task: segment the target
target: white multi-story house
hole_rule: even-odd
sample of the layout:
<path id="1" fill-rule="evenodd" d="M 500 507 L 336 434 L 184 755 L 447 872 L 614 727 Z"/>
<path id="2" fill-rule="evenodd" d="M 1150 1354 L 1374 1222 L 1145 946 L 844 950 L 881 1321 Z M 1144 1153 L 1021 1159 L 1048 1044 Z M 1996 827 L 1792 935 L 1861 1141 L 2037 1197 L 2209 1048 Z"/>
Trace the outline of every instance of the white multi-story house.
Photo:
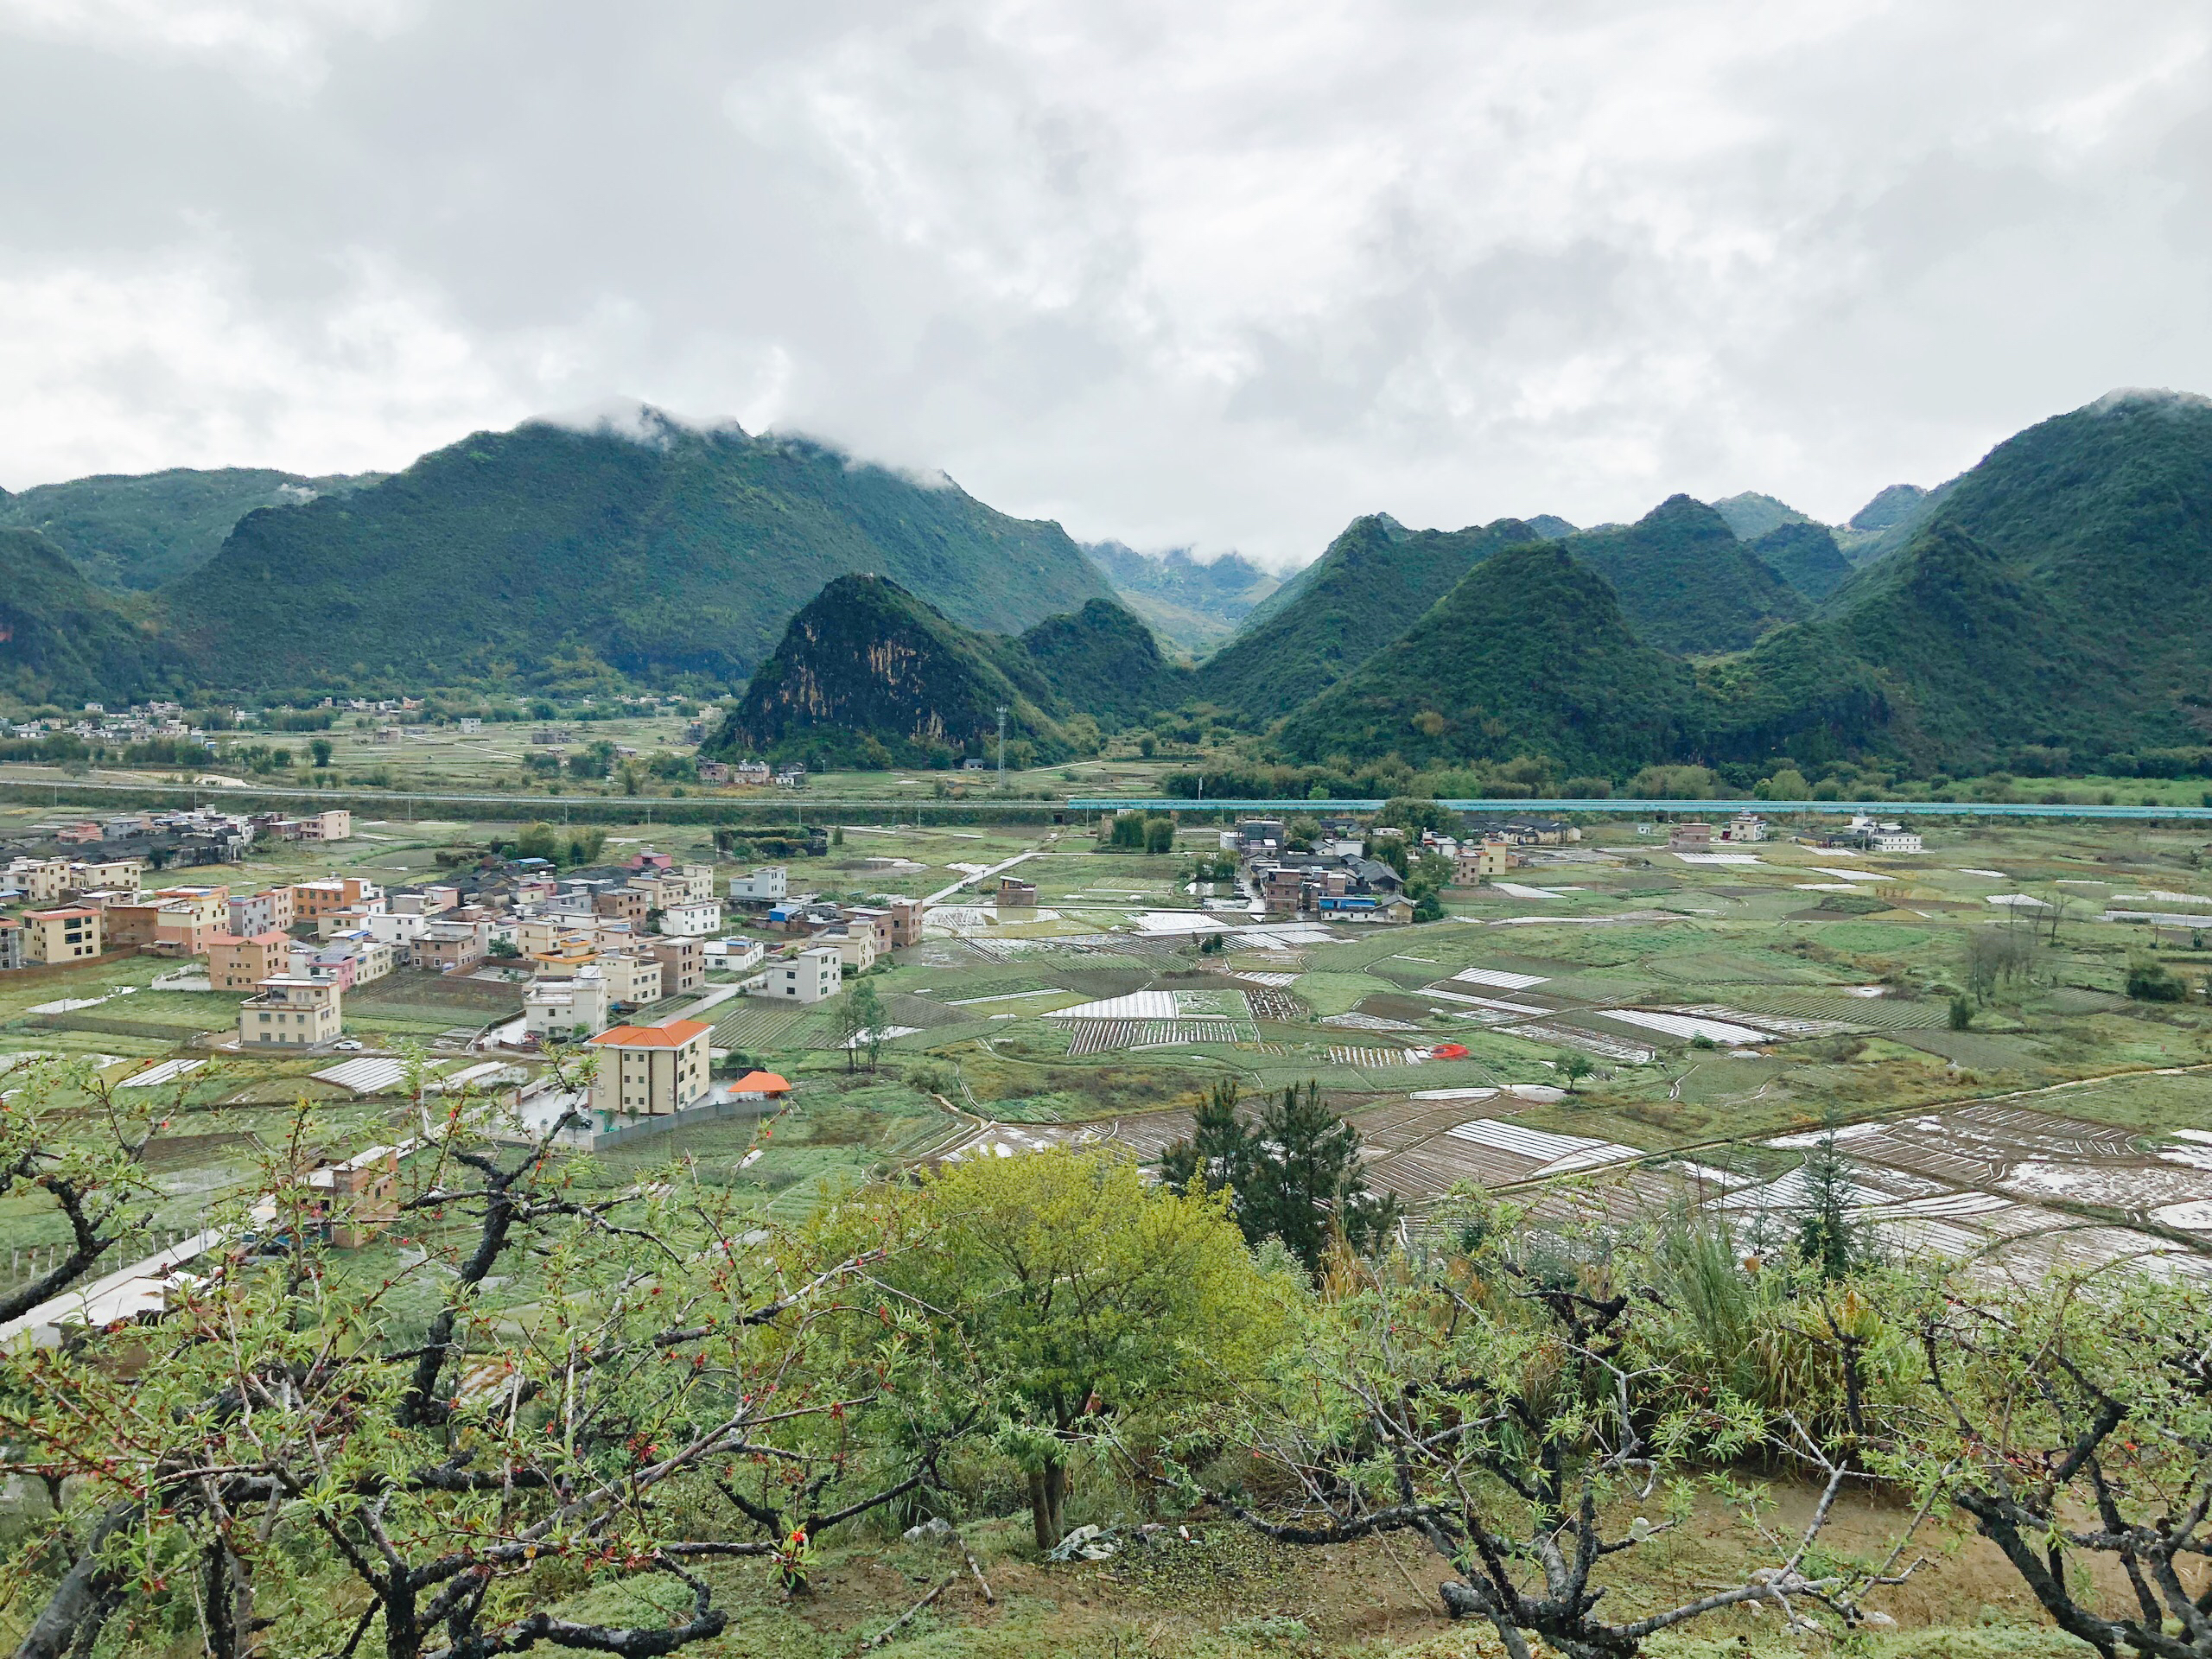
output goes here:
<path id="1" fill-rule="evenodd" d="M 734 900 L 744 903 L 775 903 L 788 897 L 788 871 L 786 867 L 767 867 L 753 870 L 746 875 L 729 879 L 728 896 Z"/>
<path id="2" fill-rule="evenodd" d="M 674 937 L 703 938 L 720 931 L 722 925 L 721 906 L 718 900 L 710 899 L 702 901 L 690 902 L 666 906 L 659 912 L 658 929 L 662 933 Z"/>
<path id="3" fill-rule="evenodd" d="M 594 1035 L 607 1029 L 609 996 L 606 977 L 597 967 L 584 967 L 568 979 L 537 981 L 524 992 L 526 1028 L 542 1041 L 569 1039 L 579 1027 Z"/>
<path id="4" fill-rule="evenodd" d="M 842 989 L 842 959 L 837 949 L 828 947 L 815 947 L 767 965 L 762 994 L 778 1001 L 812 1003 L 833 997 Z"/>

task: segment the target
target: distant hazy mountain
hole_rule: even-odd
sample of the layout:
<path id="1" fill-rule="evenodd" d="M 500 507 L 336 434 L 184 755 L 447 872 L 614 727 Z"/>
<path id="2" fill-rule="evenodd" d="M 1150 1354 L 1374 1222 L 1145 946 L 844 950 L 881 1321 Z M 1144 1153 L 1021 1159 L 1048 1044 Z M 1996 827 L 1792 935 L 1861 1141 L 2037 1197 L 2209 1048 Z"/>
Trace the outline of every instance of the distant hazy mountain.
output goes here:
<path id="1" fill-rule="evenodd" d="M 1897 484 L 1885 487 L 1850 518 L 1848 528 L 1863 532 L 1878 532 L 1910 518 L 1916 518 L 1928 502 L 1929 491 L 1911 484 Z"/>
<path id="2" fill-rule="evenodd" d="M 1885 487 L 1834 532 L 1838 544 L 1846 559 L 1857 568 L 1872 564 L 1898 550 L 1930 517 L 1958 481 L 1955 479 L 1929 489 L 1904 483 Z"/>
<path id="3" fill-rule="evenodd" d="M 1197 560 L 1185 548 L 1158 554 L 1139 552 L 1116 540 L 1082 544 L 1122 601 L 1164 637 L 1186 651 L 1203 652 L 1224 639 L 1279 585 L 1275 577 L 1236 553 L 1229 553 L 1210 561 Z"/>
<path id="4" fill-rule="evenodd" d="M 10 497 L 0 492 L 0 524 L 38 530 L 70 557 L 87 581 L 117 591 L 150 589 L 194 569 L 213 556 L 240 518 L 258 508 L 299 505 L 324 493 L 349 491 L 379 480 L 382 474 L 312 477 L 258 468 L 178 469 L 137 475 L 100 475 L 34 487 Z"/>
<path id="5" fill-rule="evenodd" d="M 1817 522 L 1774 497 L 1753 492 L 1745 492 L 1709 504 L 1742 541 L 1753 542 L 1787 524 Z"/>
<path id="6" fill-rule="evenodd" d="M 1834 533 L 1826 525 L 1807 521 L 1786 524 L 1750 542 L 1751 551 L 1804 598 L 1817 604 L 1836 590 L 1852 574 L 1853 567 L 1840 550 Z"/>
<path id="7" fill-rule="evenodd" d="M 1013 631 L 1108 593 L 1104 580 L 1058 524 L 1008 518 L 942 479 L 918 480 L 799 439 L 685 429 L 645 410 L 635 432 L 581 431 L 543 422 L 471 436 L 370 487 L 246 516 L 213 559 L 157 594 L 168 626 L 214 684 L 263 690 L 375 679 L 458 683 L 584 658 L 647 679 L 687 673 L 739 684 L 772 652 L 787 620 L 836 574 L 874 570 L 970 626 Z"/>

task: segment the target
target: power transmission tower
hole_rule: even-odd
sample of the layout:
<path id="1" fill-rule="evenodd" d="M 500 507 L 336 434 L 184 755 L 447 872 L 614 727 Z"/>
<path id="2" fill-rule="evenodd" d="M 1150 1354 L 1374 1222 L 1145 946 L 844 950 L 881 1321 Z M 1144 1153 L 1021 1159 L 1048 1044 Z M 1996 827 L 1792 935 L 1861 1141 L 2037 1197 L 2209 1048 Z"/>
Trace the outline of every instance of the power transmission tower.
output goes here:
<path id="1" fill-rule="evenodd" d="M 1006 781 L 1006 726 L 1009 706 L 1000 704 L 996 710 L 998 719 L 997 758 L 998 787 L 1002 792 Z"/>

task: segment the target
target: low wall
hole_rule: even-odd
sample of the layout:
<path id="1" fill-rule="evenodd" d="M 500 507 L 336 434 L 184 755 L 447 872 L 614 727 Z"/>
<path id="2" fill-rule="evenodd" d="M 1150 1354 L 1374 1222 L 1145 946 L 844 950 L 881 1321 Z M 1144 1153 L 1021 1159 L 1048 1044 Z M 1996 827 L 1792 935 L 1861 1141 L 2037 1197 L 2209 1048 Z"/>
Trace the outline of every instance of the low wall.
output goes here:
<path id="1" fill-rule="evenodd" d="M 31 964 L 20 969 L 0 970 L 0 982 L 11 985 L 58 979 L 79 973 L 86 969 L 105 966 L 145 954 L 156 954 L 143 947 L 132 946 L 71 963 L 58 964 Z"/>

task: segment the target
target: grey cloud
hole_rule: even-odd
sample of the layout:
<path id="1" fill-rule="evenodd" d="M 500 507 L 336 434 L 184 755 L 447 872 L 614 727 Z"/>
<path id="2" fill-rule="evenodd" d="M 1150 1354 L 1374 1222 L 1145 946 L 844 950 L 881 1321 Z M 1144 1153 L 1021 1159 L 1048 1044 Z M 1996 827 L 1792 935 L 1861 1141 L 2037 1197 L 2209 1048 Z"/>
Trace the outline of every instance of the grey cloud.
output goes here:
<path id="1" fill-rule="evenodd" d="M 1154 3 L 662 3 L 222 0 L 0 0 L 0 480 L 11 487 L 93 469 L 258 461 L 315 471 L 392 465 L 469 430 L 632 394 L 655 407 L 809 433 L 1093 537 L 1303 560 L 1358 512 L 1450 524 L 1548 511 L 1583 522 L 1633 517 L 1668 493 L 1762 489 L 1839 518 L 1890 481 L 1947 477 L 2015 428 L 2126 384 L 2212 388 L 2212 312 L 2202 304 L 2211 106 L 2200 10 L 2176 0 L 2024 1 L 1998 19 L 1975 3 L 1747 10 L 1727 0 L 1642 0 L 1632 5 Z"/>

